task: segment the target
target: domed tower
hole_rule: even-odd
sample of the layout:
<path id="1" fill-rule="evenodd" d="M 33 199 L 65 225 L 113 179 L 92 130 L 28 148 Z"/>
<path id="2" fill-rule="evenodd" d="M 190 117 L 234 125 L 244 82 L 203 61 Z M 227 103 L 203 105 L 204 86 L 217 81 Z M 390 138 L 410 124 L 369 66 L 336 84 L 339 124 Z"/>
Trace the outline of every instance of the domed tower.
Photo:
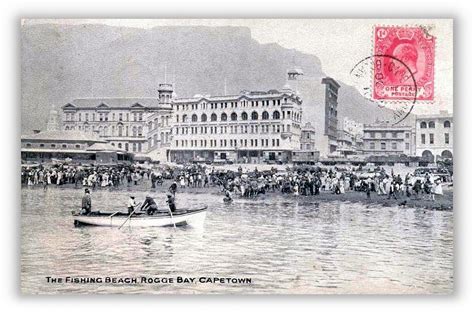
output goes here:
<path id="1" fill-rule="evenodd" d="M 160 83 L 158 88 L 159 100 L 160 104 L 169 105 L 171 105 L 171 103 L 173 96 L 173 85 L 169 83 Z"/>

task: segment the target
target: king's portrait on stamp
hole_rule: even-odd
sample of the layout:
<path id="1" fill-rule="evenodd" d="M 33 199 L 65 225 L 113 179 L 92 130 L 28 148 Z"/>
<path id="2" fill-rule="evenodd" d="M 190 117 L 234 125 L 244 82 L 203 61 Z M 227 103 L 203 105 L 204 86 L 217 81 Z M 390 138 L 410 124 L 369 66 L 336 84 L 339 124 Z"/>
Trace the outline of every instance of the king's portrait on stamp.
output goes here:
<path id="1" fill-rule="evenodd" d="M 376 65 L 374 69 L 374 81 L 373 98 L 379 100 L 401 100 L 412 99 L 416 97 L 418 101 L 434 100 L 434 86 L 435 38 L 426 32 L 425 28 L 420 27 L 388 26 L 376 26 L 374 32 L 375 36 L 374 41 L 374 53 L 377 57 Z M 390 56 L 389 58 L 383 56 Z"/>
<path id="2" fill-rule="evenodd" d="M 21 293 L 38 295 L 87 294 L 355 294 L 440 295 L 454 292 L 454 214 L 453 21 L 449 19 L 168 19 L 22 19 L 21 24 L 21 173 Z"/>

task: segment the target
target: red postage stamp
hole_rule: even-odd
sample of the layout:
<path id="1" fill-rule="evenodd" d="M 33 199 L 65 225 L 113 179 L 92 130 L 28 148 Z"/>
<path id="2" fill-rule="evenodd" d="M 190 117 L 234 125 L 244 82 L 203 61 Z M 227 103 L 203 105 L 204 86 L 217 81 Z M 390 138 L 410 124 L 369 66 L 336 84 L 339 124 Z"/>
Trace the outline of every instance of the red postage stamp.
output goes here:
<path id="1" fill-rule="evenodd" d="M 415 27 L 375 26 L 374 51 L 375 57 L 373 83 L 373 96 L 374 100 L 388 100 L 430 101 L 434 100 L 434 68 L 435 38 L 427 33 L 423 27 Z"/>

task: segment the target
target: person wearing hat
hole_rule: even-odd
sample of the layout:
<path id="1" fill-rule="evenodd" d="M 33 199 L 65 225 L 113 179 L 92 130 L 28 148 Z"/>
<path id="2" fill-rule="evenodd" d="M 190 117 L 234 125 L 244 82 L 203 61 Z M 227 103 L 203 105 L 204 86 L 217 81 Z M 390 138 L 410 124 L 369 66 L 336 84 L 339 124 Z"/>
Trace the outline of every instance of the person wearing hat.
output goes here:
<path id="1" fill-rule="evenodd" d="M 168 204 L 169 208 L 171 212 L 175 212 L 176 210 L 175 199 L 173 195 L 174 194 L 168 193 L 167 196 L 167 201 L 166 201 Z"/>
<path id="2" fill-rule="evenodd" d="M 130 198 L 128 202 L 128 214 L 131 214 L 135 209 L 136 205 L 137 205 L 135 201 L 135 197 L 134 196 L 130 196 Z"/>
<path id="3" fill-rule="evenodd" d="M 158 208 L 154 200 L 151 196 L 146 196 L 145 200 L 142 205 L 140 209 L 142 211 L 147 211 L 145 212 L 149 215 L 152 215 L 156 213 L 158 210 Z"/>
<path id="4" fill-rule="evenodd" d="M 90 192 L 88 188 L 87 189 L 86 187 L 85 192 L 82 198 L 82 214 L 88 215 L 91 211 L 91 199 Z"/>

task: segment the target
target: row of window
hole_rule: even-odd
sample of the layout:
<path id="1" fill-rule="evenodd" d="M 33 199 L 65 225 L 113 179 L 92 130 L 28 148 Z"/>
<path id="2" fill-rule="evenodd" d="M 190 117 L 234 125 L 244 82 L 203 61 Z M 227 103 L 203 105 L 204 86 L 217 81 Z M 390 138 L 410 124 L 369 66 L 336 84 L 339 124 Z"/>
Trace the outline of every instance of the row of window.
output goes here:
<path id="1" fill-rule="evenodd" d="M 399 148 L 399 143 L 397 142 L 391 142 L 391 150 L 398 150 Z M 377 149 L 376 144 L 375 142 L 369 142 L 368 144 L 368 148 L 371 150 L 373 150 Z M 380 150 L 387 150 L 387 143 L 385 142 L 380 142 Z M 405 150 L 409 150 L 410 149 L 410 145 L 407 141 L 405 144 Z"/>
<path id="2" fill-rule="evenodd" d="M 156 117 L 153 121 L 149 121 L 148 124 L 148 130 L 154 130 L 159 128 L 160 127 L 169 126 L 169 117 L 167 116 L 161 116 L 161 123 L 159 123 L 159 119 L 157 118 Z"/>
<path id="3" fill-rule="evenodd" d="M 154 134 L 153 137 L 150 137 L 148 138 L 148 142 L 149 148 L 158 146 L 159 143 L 158 134 Z M 160 141 L 164 144 L 166 144 L 168 142 L 169 138 L 169 133 L 160 132 Z"/>
<path id="4" fill-rule="evenodd" d="M 271 125 L 267 124 L 265 125 L 240 125 L 240 128 L 238 125 L 230 126 L 208 126 L 176 127 L 174 131 L 176 135 L 181 134 L 181 135 L 194 134 L 235 134 L 242 133 L 240 134 L 255 133 L 264 133 L 262 134 L 270 133 L 270 129 L 274 133 L 287 132 L 291 132 L 291 125 Z"/>
<path id="5" fill-rule="evenodd" d="M 434 144 L 435 142 L 435 137 L 434 133 L 430 133 L 429 136 L 429 144 Z M 449 144 L 450 142 L 450 135 L 449 133 L 445 133 L 444 136 L 444 142 L 445 144 Z M 421 139 L 420 137 L 421 144 L 426 144 L 426 134 L 421 134 Z"/>
<path id="6" fill-rule="evenodd" d="M 42 143 L 38 145 L 36 145 L 42 148 L 47 148 L 45 147 L 54 148 L 71 148 L 80 149 L 81 147 L 82 146 L 78 144 L 72 145 L 74 144 L 50 144 L 46 145 Z M 34 145 L 30 143 L 26 143 L 26 147 L 30 148 Z"/>
<path id="7" fill-rule="evenodd" d="M 109 128 L 108 126 L 100 126 L 98 127 L 86 125 L 82 126 L 83 125 L 78 125 L 78 130 L 83 130 L 87 132 L 92 130 L 92 132 L 97 131 L 100 137 L 104 137 L 111 136 L 116 137 L 114 136 L 123 137 L 123 136 L 128 137 L 129 135 L 132 137 L 143 137 L 143 126 L 135 126 L 131 127 L 131 132 L 129 126 L 125 126 L 119 125 L 116 128 L 114 125 Z M 75 126 L 65 126 L 64 130 L 75 130 Z"/>
<path id="8" fill-rule="evenodd" d="M 143 121 L 144 117 L 142 112 L 126 113 L 83 113 L 79 112 L 77 115 L 77 121 L 81 122 L 82 121 Z M 76 121 L 75 116 L 76 113 L 64 113 L 64 121 Z M 161 126 L 165 125 L 169 125 L 169 116 L 161 116 Z M 155 126 L 154 127 L 158 127 L 158 118 L 155 118 L 153 122 Z M 111 114 L 111 119 L 108 118 Z M 129 118 L 131 114 L 131 119 Z"/>
<path id="9" fill-rule="evenodd" d="M 239 102 L 216 102 L 206 103 L 208 102 L 185 104 L 175 104 L 176 111 L 183 110 L 191 110 L 204 109 L 202 110 L 209 109 L 218 109 L 237 108 L 240 102 L 240 107 L 244 108 L 249 107 L 258 107 L 260 106 L 265 107 L 269 107 L 271 103 L 274 106 L 281 106 L 281 99 L 272 99 L 274 100 L 251 101 L 243 100 Z M 287 98 L 284 98 L 284 102 L 287 103 Z"/>
<path id="10" fill-rule="evenodd" d="M 196 140 L 175 140 L 175 147 L 187 147 L 194 148 L 201 147 L 199 148 L 208 147 L 229 147 L 233 148 L 244 147 L 280 147 L 280 140 L 278 139 L 260 139 L 242 139 L 219 139 L 221 140 L 213 139 L 208 140 L 204 139 L 199 140 L 195 139 Z"/>
<path id="11" fill-rule="evenodd" d="M 402 135 L 402 137 L 404 132 L 368 132 L 370 138 L 394 138 L 392 139 L 402 138 L 398 136 L 400 135 L 398 134 Z M 409 132 L 405 132 L 405 139 L 409 139 L 410 138 L 410 134 Z"/>
<path id="12" fill-rule="evenodd" d="M 207 122 L 208 116 L 203 112 L 198 120 L 198 114 L 193 114 L 191 117 L 191 122 Z M 176 115 L 176 121 L 177 123 L 181 122 L 186 123 L 184 122 L 189 122 L 188 114 L 184 114 L 181 116 L 181 120 L 179 115 Z M 261 116 L 261 120 L 270 120 L 270 114 L 266 111 L 264 111 Z M 280 111 L 274 111 L 272 114 L 272 119 L 277 120 L 281 117 Z M 238 121 L 238 114 L 234 112 L 230 114 L 230 121 Z M 250 115 L 251 120 L 259 120 L 259 114 L 254 111 Z M 228 121 L 228 116 L 225 112 L 220 115 L 220 121 Z M 244 112 L 241 115 L 241 120 L 245 121 L 249 119 L 248 113 Z M 299 114 L 294 112 L 291 116 L 291 111 L 288 111 L 288 115 L 295 119 L 299 119 Z M 210 121 L 217 121 L 218 117 L 216 113 L 212 113 L 210 117 Z M 283 118 L 285 118 L 285 112 L 283 112 Z"/>
<path id="13" fill-rule="evenodd" d="M 89 113 L 85 113 L 79 112 L 77 121 L 82 121 L 84 116 L 84 121 L 109 121 L 109 112 L 101 113 Z M 124 115 L 125 117 L 125 121 L 129 121 L 129 113 L 120 113 L 116 114 L 111 112 L 111 121 L 117 121 L 115 117 L 118 117 L 118 121 L 124 121 Z M 138 112 L 136 113 L 132 113 L 132 121 L 143 121 L 143 112 Z M 65 121 L 75 121 L 75 113 L 65 113 Z"/>
<path id="14" fill-rule="evenodd" d="M 420 128 L 435 128 L 435 122 L 433 121 L 429 121 L 428 123 L 424 121 L 420 123 Z M 445 129 L 446 128 L 450 128 L 451 126 L 451 122 L 449 121 L 444 121 L 443 125 Z"/>
<path id="15" fill-rule="evenodd" d="M 97 131 L 99 136 L 103 137 L 108 136 L 115 136 L 122 137 L 122 136 L 129 137 L 129 126 L 125 126 L 119 125 L 116 128 L 114 125 L 110 127 L 110 132 L 108 126 L 100 126 L 96 127 L 96 126 L 83 125 L 78 125 L 78 130 L 82 130 L 87 132 L 92 130 L 92 132 Z M 131 129 L 131 137 L 143 137 L 143 126 L 133 126 Z M 73 126 L 65 126 L 64 130 L 73 130 L 76 128 Z"/>
<path id="16" fill-rule="evenodd" d="M 134 143 L 130 144 L 129 146 L 129 143 L 124 143 L 119 142 L 118 141 L 117 146 L 119 149 L 125 149 L 126 151 L 130 151 L 130 145 L 132 146 L 132 151 L 135 152 L 142 152 L 142 143 Z M 112 142 L 111 144 L 112 146 L 116 146 L 116 143 Z"/>

